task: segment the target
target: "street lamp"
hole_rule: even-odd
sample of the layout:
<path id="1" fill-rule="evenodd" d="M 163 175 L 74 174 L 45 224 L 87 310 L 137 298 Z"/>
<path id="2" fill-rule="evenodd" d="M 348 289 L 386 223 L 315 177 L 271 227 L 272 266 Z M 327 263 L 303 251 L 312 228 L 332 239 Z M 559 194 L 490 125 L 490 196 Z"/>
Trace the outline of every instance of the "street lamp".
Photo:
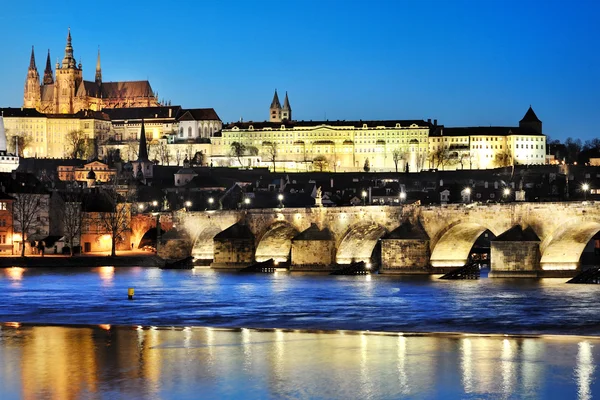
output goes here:
<path id="1" fill-rule="evenodd" d="M 584 200 L 587 200 L 587 192 L 590 188 L 590 187 L 588 183 L 584 183 L 582 186 L 582 189 L 584 193 Z"/>
<path id="2" fill-rule="evenodd" d="M 153 202 L 152 200 L 152 205 L 153 207 L 157 207 L 158 205 L 158 201 L 154 200 Z"/>
<path id="3" fill-rule="evenodd" d="M 510 196 L 511 192 L 510 188 L 504 188 L 503 191 L 503 196 L 505 201 L 508 201 Z"/>
<path id="4" fill-rule="evenodd" d="M 283 202 L 284 197 L 283 194 L 279 194 L 277 197 L 279 201 L 279 208 L 283 208 L 284 207 Z"/>
<path id="5" fill-rule="evenodd" d="M 191 209 L 192 203 L 192 202 L 188 200 L 189 201 L 185 201 L 186 212 L 190 207 Z"/>
<path id="6" fill-rule="evenodd" d="M 209 209 L 211 209 L 214 202 L 214 198 L 210 197 L 209 199 L 208 197 Z"/>
<path id="7" fill-rule="evenodd" d="M 465 194 L 466 192 L 467 198 L 467 203 L 470 203 L 471 201 L 471 189 L 470 187 L 466 187 L 464 190 Z"/>
<path id="8" fill-rule="evenodd" d="M 364 189 L 361 194 L 363 199 L 363 205 L 366 205 L 366 199 L 367 193 Z"/>
<path id="9" fill-rule="evenodd" d="M 400 200 L 402 204 L 406 198 L 406 194 L 405 192 L 401 192 L 399 198 L 400 196 Z"/>
<path id="10" fill-rule="evenodd" d="M 251 201 L 250 198 L 246 197 L 243 201 L 246 208 L 248 208 L 250 204 Z"/>

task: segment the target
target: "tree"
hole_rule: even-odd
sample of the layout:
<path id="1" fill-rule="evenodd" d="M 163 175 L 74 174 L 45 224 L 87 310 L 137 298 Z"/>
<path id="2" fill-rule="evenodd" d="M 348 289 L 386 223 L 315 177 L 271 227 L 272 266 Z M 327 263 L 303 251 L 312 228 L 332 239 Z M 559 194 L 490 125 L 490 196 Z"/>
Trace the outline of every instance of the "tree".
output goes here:
<path id="1" fill-rule="evenodd" d="M 328 164 L 328 162 L 327 158 L 323 155 L 317 155 L 313 160 L 313 168 L 318 170 L 319 172 L 323 172 L 323 171 Z"/>
<path id="2" fill-rule="evenodd" d="M 21 256 L 25 257 L 25 241 L 28 236 L 30 231 L 34 231 L 41 225 L 40 214 L 45 211 L 46 203 L 43 198 L 43 194 L 35 193 L 32 191 L 24 191 L 22 192 L 12 194 L 13 198 L 14 196 L 13 209 L 14 231 L 20 232 L 21 238 Z"/>
<path id="3" fill-rule="evenodd" d="M 278 150 L 277 143 L 273 142 L 263 142 L 264 152 L 266 157 L 273 165 L 273 172 L 276 172 L 276 161 Z"/>
<path id="4" fill-rule="evenodd" d="M 506 145 L 505 148 L 502 152 L 496 154 L 495 157 L 496 165 L 499 167 L 507 167 L 513 165 L 513 158 L 511 150 Z"/>
<path id="5" fill-rule="evenodd" d="M 230 148 L 230 149 L 232 156 L 236 157 L 240 165 L 240 167 L 243 167 L 242 160 L 241 162 L 241 157 L 245 155 L 246 150 L 246 146 L 242 143 L 236 141 L 231 143 Z"/>
<path id="6" fill-rule="evenodd" d="M 191 165 L 194 166 L 200 166 L 204 165 L 204 153 L 201 151 L 197 151 L 191 161 Z"/>
<path id="7" fill-rule="evenodd" d="M 572 163 L 577 161 L 579 154 L 582 149 L 582 144 L 580 139 L 574 139 L 569 136 L 565 142 L 567 153 L 566 159 L 568 163 Z"/>
<path id="8" fill-rule="evenodd" d="M 399 161 L 404 160 L 405 158 L 405 154 L 401 149 L 397 148 L 392 150 L 392 156 L 395 166 L 395 170 L 397 174 L 398 172 L 398 167 Z"/>
<path id="9" fill-rule="evenodd" d="M 117 190 L 116 178 L 114 184 L 106 188 L 102 193 L 106 198 L 110 206 L 110 210 L 99 213 L 99 222 L 104 229 L 111 237 L 111 256 L 116 256 L 116 244 L 118 240 L 122 240 L 122 235 L 130 229 L 131 215 L 131 201 L 133 194 L 129 188 L 125 194 L 120 194 Z"/>
<path id="10" fill-rule="evenodd" d="M 365 172 L 369 172 L 370 170 L 370 163 L 369 158 L 366 158 L 364 163 L 363 168 Z"/>
<path id="11" fill-rule="evenodd" d="M 67 145 L 67 150 L 69 154 L 72 159 L 77 159 L 83 157 L 84 153 L 86 149 L 86 137 L 85 133 L 81 130 L 73 130 L 68 132 L 65 138 Z"/>
<path id="12" fill-rule="evenodd" d="M 27 134 L 23 133 L 13 133 L 7 129 L 5 130 L 7 137 L 7 150 L 11 153 L 15 154 L 20 157 L 24 157 L 25 150 L 29 148 L 33 140 L 32 137 Z M 18 142 L 18 153 L 17 155 L 16 146 Z"/>
<path id="13" fill-rule="evenodd" d="M 170 151 L 167 144 L 164 141 L 160 141 L 156 148 L 156 152 L 161 165 L 169 165 L 171 156 Z"/>
<path id="14" fill-rule="evenodd" d="M 82 198 L 82 193 L 78 190 L 73 190 L 68 192 L 64 192 L 62 195 L 64 203 L 59 209 L 58 215 L 61 222 L 62 222 L 65 241 L 70 250 L 70 256 L 73 256 L 74 239 L 79 237 L 81 233 L 83 223 Z"/>

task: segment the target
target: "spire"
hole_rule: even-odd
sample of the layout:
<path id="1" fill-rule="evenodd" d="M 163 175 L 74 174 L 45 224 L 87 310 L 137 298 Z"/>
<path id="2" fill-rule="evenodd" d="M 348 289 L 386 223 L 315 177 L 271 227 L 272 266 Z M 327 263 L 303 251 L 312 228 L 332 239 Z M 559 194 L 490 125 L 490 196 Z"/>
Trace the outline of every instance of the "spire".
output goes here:
<path id="1" fill-rule="evenodd" d="M 275 91 L 274 95 L 273 100 L 270 107 L 273 108 L 281 108 L 281 105 L 278 96 L 276 88 Z"/>
<path id="2" fill-rule="evenodd" d="M 147 143 L 145 131 L 144 121 L 142 120 L 139 149 L 138 154 L 138 161 L 149 161 L 147 149 Z"/>
<path id="3" fill-rule="evenodd" d="M 98 53 L 96 69 L 95 81 L 97 84 L 101 84 L 102 80 L 101 63 L 100 54 L 100 50 L 98 46 Z"/>
<path id="4" fill-rule="evenodd" d="M 521 121 L 522 122 L 541 122 L 538 118 L 537 116 L 530 105 L 529 109 L 528 110 Z"/>
<path id="5" fill-rule="evenodd" d="M 48 54 L 44 73 L 43 82 L 44 85 L 48 85 L 53 84 L 53 73 L 51 65 L 50 54 L 50 50 L 48 50 Z"/>
<path id="6" fill-rule="evenodd" d="M 35 64 L 34 46 L 32 46 L 32 50 L 31 53 L 29 69 L 32 70 L 37 70 L 36 63 Z"/>
<path id="7" fill-rule="evenodd" d="M 291 111 L 291 106 L 290 106 L 288 97 L 287 90 L 286 93 L 284 101 L 283 109 Z"/>
<path id="8" fill-rule="evenodd" d="M 62 67 L 63 69 L 68 68 L 75 68 L 76 64 L 76 62 L 73 56 L 73 51 L 71 35 L 70 30 L 70 26 L 69 28 L 67 42 L 65 49 L 65 56 L 62 62 Z"/>

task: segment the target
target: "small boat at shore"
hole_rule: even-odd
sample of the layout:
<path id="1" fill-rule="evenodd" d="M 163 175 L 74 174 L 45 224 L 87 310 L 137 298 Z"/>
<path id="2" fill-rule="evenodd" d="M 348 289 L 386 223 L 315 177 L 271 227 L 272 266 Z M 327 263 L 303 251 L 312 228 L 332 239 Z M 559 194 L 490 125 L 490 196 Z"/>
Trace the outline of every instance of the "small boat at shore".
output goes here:
<path id="1" fill-rule="evenodd" d="M 194 267 L 193 262 L 193 258 L 194 257 L 190 256 L 183 259 L 171 262 L 165 262 L 164 266 L 160 267 L 160 269 L 193 269 Z"/>

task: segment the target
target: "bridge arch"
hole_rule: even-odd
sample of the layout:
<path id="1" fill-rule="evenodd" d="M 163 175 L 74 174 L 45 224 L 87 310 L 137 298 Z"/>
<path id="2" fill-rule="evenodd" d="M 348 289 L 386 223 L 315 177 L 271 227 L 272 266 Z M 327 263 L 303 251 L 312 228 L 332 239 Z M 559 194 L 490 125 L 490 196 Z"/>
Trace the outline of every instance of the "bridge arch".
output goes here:
<path id="1" fill-rule="evenodd" d="M 430 259 L 430 262 L 433 267 L 459 267 L 465 265 L 468 259 L 470 251 L 475 242 L 484 231 L 488 230 L 497 236 L 501 233 L 497 228 L 478 222 L 467 222 L 457 221 L 450 224 L 436 236 L 432 242 L 433 247 Z"/>
<path id="2" fill-rule="evenodd" d="M 387 233 L 387 230 L 379 224 L 372 222 L 362 222 L 351 226 L 342 237 L 337 249 L 336 258 L 336 263 L 341 264 L 349 264 L 354 261 L 363 261 L 368 262 L 379 239 Z"/>
<path id="3" fill-rule="evenodd" d="M 543 241 L 540 247 L 541 257 L 540 265 L 543 270 L 573 270 L 579 268 L 579 261 L 584 249 L 587 244 L 600 229 L 600 220 L 596 219 L 590 219 L 583 217 L 576 217 L 569 220 L 564 223 Z"/>
<path id="4" fill-rule="evenodd" d="M 295 227 L 286 221 L 279 221 L 270 226 L 266 232 L 259 239 L 255 254 L 255 260 L 258 262 L 265 261 L 272 258 L 278 262 L 287 262 L 289 259 L 292 243 L 292 238 L 300 232 Z"/>
<path id="5" fill-rule="evenodd" d="M 202 229 L 198 232 L 193 245 L 191 255 L 198 259 L 209 260 L 214 260 L 214 237 L 223 230 L 219 226 L 212 224 L 208 224 L 202 227 Z"/>

